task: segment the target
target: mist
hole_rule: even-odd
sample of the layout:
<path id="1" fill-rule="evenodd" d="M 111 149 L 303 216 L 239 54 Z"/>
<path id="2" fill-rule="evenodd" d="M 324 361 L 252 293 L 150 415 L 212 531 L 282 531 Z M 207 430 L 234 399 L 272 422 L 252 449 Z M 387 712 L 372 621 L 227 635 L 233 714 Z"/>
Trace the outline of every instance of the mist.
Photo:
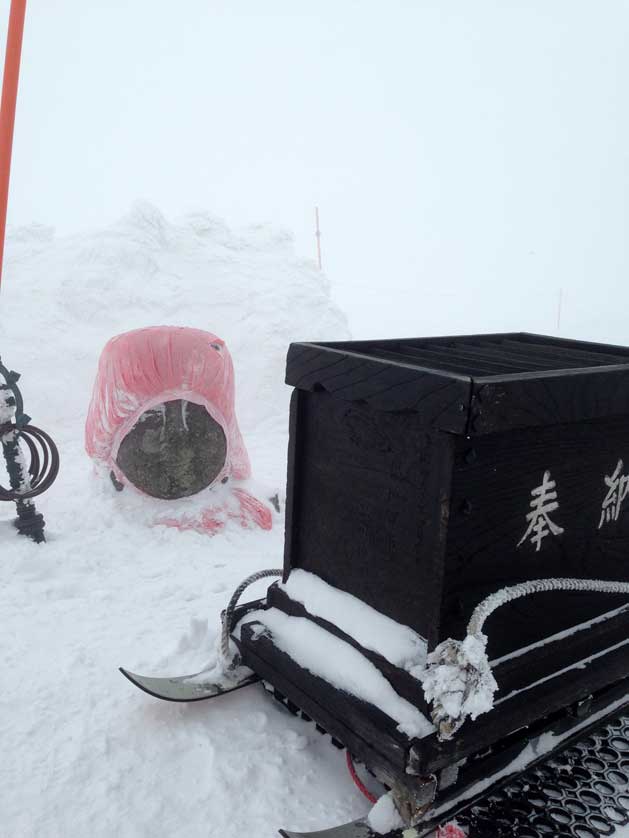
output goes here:
<path id="1" fill-rule="evenodd" d="M 629 7 L 619 0 L 602 3 L 528 0 L 524 2 L 349 2 L 217 1 L 80 3 L 75 0 L 30 0 L 26 20 L 8 220 L 11 227 L 37 222 L 54 226 L 59 234 L 79 232 L 113 222 L 137 199 L 151 201 L 170 217 L 205 209 L 234 225 L 271 221 L 293 231 L 300 256 L 315 259 L 314 207 L 320 207 L 324 270 L 357 338 L 521 330 L 629 344 L 626 217 L 629 135 L 627 104 Z M 10 2 L 0 0 L 3 45 Z"/>

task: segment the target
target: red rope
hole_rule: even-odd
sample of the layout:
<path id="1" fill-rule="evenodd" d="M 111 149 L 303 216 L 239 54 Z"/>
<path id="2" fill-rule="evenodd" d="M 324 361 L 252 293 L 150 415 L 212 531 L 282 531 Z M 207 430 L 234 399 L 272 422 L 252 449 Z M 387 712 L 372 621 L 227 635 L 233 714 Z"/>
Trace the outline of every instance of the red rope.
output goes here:
<path id="1" fill-rule="evenodd" d="M 361 793 L 373 804 L 377 803 L 377 798 L 369 791 L 358 776 L 349 750 L 346 750 L 346 761 L 349 772 L 355 784 Z M 466 838 L 466 833 L 454 823 L 452 822 L 446 825 L 438 827 L 436 834 L 437 838 Z"/>
<path id="2" fill-rule="evenodd" d="M 346 760 L 348 769 L 353 781 L 361 793 L 373 804 L 377 803 L 377 798 L 369 791 L 357 775 L 350 751 L 346 749 Z"/>

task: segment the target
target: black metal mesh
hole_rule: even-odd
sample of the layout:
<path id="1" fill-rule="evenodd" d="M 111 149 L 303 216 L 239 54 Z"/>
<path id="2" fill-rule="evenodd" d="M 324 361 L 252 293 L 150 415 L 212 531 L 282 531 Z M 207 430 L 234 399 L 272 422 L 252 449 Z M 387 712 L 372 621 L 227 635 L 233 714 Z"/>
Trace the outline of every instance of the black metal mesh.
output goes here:
<path id="1" fill-rule="evenodd" d="M 617 834 L 617 828 L 629 824 L 629 715 L 623 715 L 607 723 L 580 741 L 532 768 L 456 815 L 457 822 L 469 830 L 469 838 L 596 838 Z M 292 713 L 310 722 L 310 718 L 269 683 L 263 682 L 263 686 Z M 345 746 L 333 738 L 332 743 L 340 749 Z M 403 833 L 395 832 L 389 834 L 403 838 Z M 325 735 L 325 730 L 317 724 L 317 730 Z"/>
<path id="2" fill-rule="evenodd" d="M 470 838 L 577 838 L 595 838 L 614 835 L 619 827 L 629 823 L 629 715 L 623 715 L 545 762 L 532 768 L 459 815 L 458 821 L 469 828 Z"/>

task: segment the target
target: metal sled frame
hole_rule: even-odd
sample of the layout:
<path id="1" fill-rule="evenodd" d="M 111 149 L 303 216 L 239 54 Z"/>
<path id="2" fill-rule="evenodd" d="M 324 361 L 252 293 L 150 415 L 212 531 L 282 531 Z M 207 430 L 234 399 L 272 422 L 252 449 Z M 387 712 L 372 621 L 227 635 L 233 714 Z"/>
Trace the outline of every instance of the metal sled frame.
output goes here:
<path id="1" fill-rule="evenodd" d="M 244 664 L 256 673 L 290 711 L 315 723 L 320 731 L 327 733 L 368 767 L 381 782 L 424 810 L 414 827 L 416 836 L 424 835 L 489 793 L 538 763 L 546 761 L 629 707 L 629 677 L 623 678 L 565 707 L 557 709 L 514 730 L 509 729 L 510 713 L 498 709 L 465 727 L 452 743 L 439 743 L 435 734 L 423 740 L 406 741 L 406 748 L 391 735 L 391 722 L 378 709 L 340 691 L 305 670 L 274 646 L 271 638 L 245 622 L 238 644 Z M 332 831 L 329 838 L 346 838 Z M 611 664 L 606 655 L 601 664 Z M 428 764 L 425 757 L 433 751 Z M 503 735 L 491 735 L 503 729 Z"/>
<path id="2" fill-rule="evenodd" d="M 281 656 L 268 637 L 255 632 L 250 625 L 244 625 L 240 638 L 233 636 L 246 666 L 255 671 L 229 687 L 205 682 L 196 675 L 158 678 L 121 671 L 130 681 L 153 697 L 171 701 L 197 701 L 214 698 L 260 681 L 288 711 L 315 725 L 320 733 L 331 735 L 334 745 L 345 747 L 386 785 L 425 799 L 425 811 L 414 827 L 388 834 L 387 838 L 420 838 L 454 816 L 470 828 L 470 838 L 499 838 L 503 835 L 542 838 L 549 834 L 569 838 L 576 834 L 587 835 L 592 826 L 599 830 L 591 835 L 612 835 L 615 826 L 629 821 L 629 676 L 615 683 L 464 756 L 462 744 L 452 759 L 429 776 L 417 775 L 415 742 L 410 742 L 401 755 L 407 764 L 402 772 L 370 731 L 374 716 L 380 723 L 385 716 L 373 707 L 326 686 L 331 692 L 313 697 L 312 683 L 308 684 L 308 695 L 301 688 L 304 678 L 316 678 L 303 670 L 291 679 L 268 662 L 274 653 Z M 377 838 L 364 817 L 353 822 L 310 833 L 279 830 L 285 838 Z M 238 606 L 237 619 L 267 604 L 263 599 Z M 351 724 L 335 715 L 339 700 L 352 708 Z M 560 831 L 558 819 L 580 826 L 581 832 Z M 566 797 L 567 815 L 556 802 Z M 550 821 L 557 827 L 557 833 L 548 833 Z M 575 777 L 583 781 L 577 790 Z M 472 723 L 470 733 L 473 737 L 476 723 Z M 288 659 L 293 670 L 298 665 Z M 523 811 L 531 810 L 524 820 Z"/>

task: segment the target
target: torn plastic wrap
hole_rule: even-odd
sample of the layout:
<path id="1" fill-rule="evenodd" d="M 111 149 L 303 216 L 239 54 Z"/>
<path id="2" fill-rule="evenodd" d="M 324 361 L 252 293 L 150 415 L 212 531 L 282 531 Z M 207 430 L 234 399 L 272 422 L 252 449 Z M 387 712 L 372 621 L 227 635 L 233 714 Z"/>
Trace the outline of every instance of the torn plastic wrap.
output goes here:
<path id="1" fill-rule="evenodd" d="M 118 335 L 107 343 L 101 355 L 86 422 L 85 441 L 87 453 L 108 471 L 119 485 L 143 494 L 153 494 L 142 490 L 120 466 L 119 452 L 127 436 L 151 410 L 159 411 L 167 403 L 177 401 L 202 406 L 224 434 L 225 455 L 210 483 L 195 495 L 195 503 L 168 502 L 159 501 L 155 523 L 213 533 L 221 529 L 230 518 L 246 527 L 255 526 L 270 530 L 273 516 L 268 505 L 251 494 L 245 486 L 251 475 L 250 462 L 235 414 L 235 381 L 232 359 L 223 341 L 211 333 L 192 328 L 160 326 L 141 329 Z"/>

